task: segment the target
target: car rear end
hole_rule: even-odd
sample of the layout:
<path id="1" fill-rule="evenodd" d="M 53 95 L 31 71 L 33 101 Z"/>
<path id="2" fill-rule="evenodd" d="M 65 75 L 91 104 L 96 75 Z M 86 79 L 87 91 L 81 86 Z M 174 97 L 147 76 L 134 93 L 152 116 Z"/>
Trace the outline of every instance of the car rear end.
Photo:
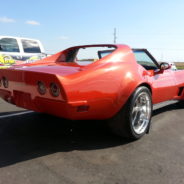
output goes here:
<path id="1" fill-rule="evenodd" d="M 22 70 L 8 69 L 0 69 L 0 97 L 6 101 L 20 107 L 27 109 L 33 110 L 39 112 L 47 113 L 59 116 L 68 118 L 68 110 L 67 112 L 68 107 L 66 94 L 62 85 L 57 75 L 40 72 L 26 71 Z"/>

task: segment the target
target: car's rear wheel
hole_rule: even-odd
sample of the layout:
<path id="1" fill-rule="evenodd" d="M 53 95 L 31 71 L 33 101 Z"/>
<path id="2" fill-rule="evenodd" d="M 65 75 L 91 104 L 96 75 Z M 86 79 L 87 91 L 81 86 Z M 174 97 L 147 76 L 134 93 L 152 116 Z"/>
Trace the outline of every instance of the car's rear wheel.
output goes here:
<path id="1" fill-rule="evenodd" d="M 123 137 L 124 137 L 135 140 L 141 138 L 149 129 L 151 120 L 152 110 L 152 100 L 150 91 L 147 87 L 141 86 L 136 89 L 122 109 L 111 119 L 109 124 L 114 133 Z"/>

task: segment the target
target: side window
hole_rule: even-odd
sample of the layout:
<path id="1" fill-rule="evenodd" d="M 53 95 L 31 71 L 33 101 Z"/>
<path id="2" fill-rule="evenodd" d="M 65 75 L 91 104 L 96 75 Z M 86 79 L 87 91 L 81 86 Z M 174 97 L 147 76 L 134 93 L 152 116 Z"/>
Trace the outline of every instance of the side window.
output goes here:
<path id="1" fill-rule="evenodd" d="M 19 47 L 16 39 L 10 38 L 4 38 L 0 39 L 0 52 L 20 52 L 19 49 Z"/>
<path id="2" fill-rule="evenodd" d="M 145 51 L 139 50 L 135 50 L 133 51 L 135 56 L 135 57 L 138 64 L 142 65 L 145 69 L 150 70 L 154 70 L 159 68 L 157 66 L 154 62 Z"/>
<path id="3" fill-rule="evenodd" d="M 23 47 L 24 52 L 27 53 L 41 53 L 41 52 L 38 42 L 30 40 L 21 40 Z"/>

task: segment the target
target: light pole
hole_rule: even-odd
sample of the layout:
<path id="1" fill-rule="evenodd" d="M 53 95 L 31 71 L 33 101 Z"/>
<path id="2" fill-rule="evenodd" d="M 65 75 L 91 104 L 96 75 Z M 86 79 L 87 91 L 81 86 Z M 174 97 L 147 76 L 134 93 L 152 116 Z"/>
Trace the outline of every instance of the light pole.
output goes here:
<path id="1" fill-rule="evenodd" d="M 114 28 L 114 44 L 116 44 L 117 36 L 116 28 Z"/>

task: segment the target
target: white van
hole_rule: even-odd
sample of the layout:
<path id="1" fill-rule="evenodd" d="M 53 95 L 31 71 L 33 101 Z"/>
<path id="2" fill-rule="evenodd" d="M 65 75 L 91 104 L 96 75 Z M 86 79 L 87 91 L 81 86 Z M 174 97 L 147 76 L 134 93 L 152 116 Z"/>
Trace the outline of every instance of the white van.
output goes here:
<path id="1" fill-rule="evenodd" d="M 12 58 L 16 60 L 20 60 L 24 61 L 28 59 L 33 56 L 36 56 L 45 55 L 45 51 L 43 46 L 41 42 L 38 40 L 27 38 L 16 37 L 8 36 L 0 36 L 0 55 L 8 55 L 12 57 Z"/>

